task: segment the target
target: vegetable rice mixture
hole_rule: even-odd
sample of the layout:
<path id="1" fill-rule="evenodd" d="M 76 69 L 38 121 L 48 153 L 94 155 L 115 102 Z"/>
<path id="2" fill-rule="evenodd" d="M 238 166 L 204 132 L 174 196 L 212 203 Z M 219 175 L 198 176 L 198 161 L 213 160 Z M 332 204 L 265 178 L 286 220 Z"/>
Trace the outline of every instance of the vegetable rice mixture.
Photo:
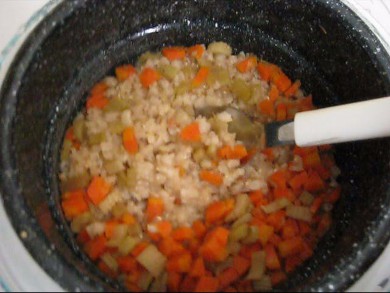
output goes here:
<path id="1" fill-rule="evenodd" d="M 340 189 L 336 181 L 339 171 L 334 162 L 330 145 L 306 148 L 292 147 L 264 148 L 261 144 L 250 146 L 244 144 L 230 128 L 242 125 L 229 112 L 223 111 L 208 117 L 198 115 L 196 110 L 208 106 L 232 106 L 256 118 L 261 122 L 292 119 L 296 112 L 313 109 L 312 97 L 304 95 L 299 80 L 293 82 L 275 65 L 243 52 L 233 56 L 231 47 L 227 43 L 215 42 L 207 46 L 199 45 L 188 47 L 166 47 L 157 53 L 147 52 L 140 57 L 135 66 L 125 65 L 115 68 L 115 77 L 106 77 L 91 89 L 83 112 L 79 113 L 66 133 L 61 156 L 62 207 L 65 215 L 85 252 L 107 276 L 118 279 L 129 291 L 223 291 L 227 292 L 268 290 L 285 280 L 287 276 L 312 255 L 317 243 L 331 225 L 331 211 L 340 194 Z"/>

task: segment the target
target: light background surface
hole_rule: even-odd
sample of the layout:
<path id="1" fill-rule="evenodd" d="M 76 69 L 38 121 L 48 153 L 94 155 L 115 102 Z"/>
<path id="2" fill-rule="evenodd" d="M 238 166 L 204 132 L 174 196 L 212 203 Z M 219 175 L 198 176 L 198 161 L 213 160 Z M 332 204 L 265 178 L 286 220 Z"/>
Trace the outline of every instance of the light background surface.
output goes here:
<path id="1" fill-rule="evenodd" d="M 33 13 L 40 9 L 45 4 L 50 0 L 0 0 L 0 53 L 10 41 L 22 24 L 23 24 L 31 17 Z M 390 0 L 350 0 L 350 2 L 356 3 L 359 8 L 369 13 L 387 32 L 390 37 Z M 390 292 L 390 282 L 384 271 L 390 271 L 390 245 L 382 255 L 380 264 L 377 262 L 359 283 L 365 283 L 369 280 L 379 278 L 373 282 L 377 284 L 369 290 L 377 290 Z M 0 281 L 0 292 L 3 292 L 2 287 Z M 352 289 L 359 289 L 359 287 L 355 288 Z"/>

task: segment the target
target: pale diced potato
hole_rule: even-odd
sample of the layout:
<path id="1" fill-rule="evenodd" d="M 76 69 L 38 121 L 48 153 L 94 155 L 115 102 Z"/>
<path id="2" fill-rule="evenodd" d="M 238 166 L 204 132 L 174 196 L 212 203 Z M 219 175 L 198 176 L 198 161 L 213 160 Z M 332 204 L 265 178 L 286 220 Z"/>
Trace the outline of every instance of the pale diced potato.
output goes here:
<path id="1" fill-rule="evenodd" d="M 123 255 L 128 255 L 135 247 L 140 241 L 140 238 L 128 236 L 122 240 L 118 247 L 118 251 Z"/>
<path id="2" fill-rule="evenodd" d="M 307 207 L 302 207 L 296 206 L 290 205 L 292 206 L 287 207 L 286 211 L 286 215 L 291 218 L 308 222 L 311 222 L 312 218 L 312 215 L 310 209 Z"/>
<path id="3" fill-rule="evenodd" d="M 163 271 L 164 271 L 167 259 L 166 258 L 154 245 L 149 245 L 136 259 L 146 270 L 150 272 L 152 276 L 156 278 L 160 276 Z"/>
<path id="4" fill-rule="evenodd" d="M 223 42 L 214 42 L 210 43 L 207 49 L 210 53 L 216 54 L 220 54 L 224 55 L 229 56 L 232 54 L 232 49 L 227 43 Z"/>
<path id="5" fill-rule="evenodd" d="M 273 213 L 287 207 L 287 206 L 291 205 L 291 203 L 288 199 L 284 198 L 280 198 L 282 199 L 278 199 L 267 205 L 261 207 L 264 212 L 268 214 Z"/>

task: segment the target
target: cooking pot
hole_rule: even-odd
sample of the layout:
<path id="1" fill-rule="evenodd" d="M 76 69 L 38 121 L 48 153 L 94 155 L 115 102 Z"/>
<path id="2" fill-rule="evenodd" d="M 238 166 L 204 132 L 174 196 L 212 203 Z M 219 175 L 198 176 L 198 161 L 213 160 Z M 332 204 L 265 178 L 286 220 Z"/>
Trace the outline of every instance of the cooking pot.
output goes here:
<path id="1" fill-rule="evenodd" d="M 0 100 L 0 174 L 1 195 L 8 217 L 24 245 L 38 264 L 63 288 L 69 290 L 123 290 L 117 282 L 104 276 L 78 247 L 61 210 L 58 177 L 60 147 L 67 127 L 85 102 L 88 89 L 105 75 L 112 74 L 115 66 L 125 63 L 133 63 L 143 51 L 157 50 L 166 45 L 187 45 L 221 40 L 231 44 L 235 52 L 252 52 L 264 59 L 279 64 L 292 79 L 300 79 L 306 92 L 313 94 L 315 104 L 320 107 L 365 100 L 390 95 L 390 57 L 380 42 L 361 19 L 345 5 L 336 0 L 242 0 L 238 1 L 206 0 L 83 1 L 62 1 L 32 31 L 17 54 L 1 87 Z M 334 223 L 311 258 L 275 290 L 297 291 L 345 290 L 359 278 L 375 260 L 390 240 L 390 138 L 369 141 L 341 144 L 335 147 L 335 157 L 341 171 L 342 198 L 333 211 Z"/>

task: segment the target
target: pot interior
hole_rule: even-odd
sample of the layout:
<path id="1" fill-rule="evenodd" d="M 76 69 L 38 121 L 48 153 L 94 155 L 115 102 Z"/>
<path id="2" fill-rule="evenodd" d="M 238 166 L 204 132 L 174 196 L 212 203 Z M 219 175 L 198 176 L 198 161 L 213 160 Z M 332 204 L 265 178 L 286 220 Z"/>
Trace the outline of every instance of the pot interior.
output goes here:
<path id="1" fill-rule="evenodd" d="M 280 65 L 291 78 L 301 80 L 305 91 L 313 94 L 315 105 L 321 107 L 352 102 L 390 95 L 390 59 L 384 48 L 361 20 L 339 1 L 280 0 L 276 1 L 221 1 L 217 0 L 201 1 L 147 1 L 63 1 L 37 27 L 22 47 L 11 67 L 1 90 L 1 182 L 2 194 L 7 212 L 17 232 L 26 231 L 29 237 L 22 240 L 34 258 L 60 285 L 69 290 L 121 290 L 118 284 L 102 275 L 79 249 L 61 211 L 58 178 L 60 147 L 66 128 L 84 104 L 88 89 L 105 75 L 112 74 L 115 66 L 125 63 L 133 63 L 142 52 L 149 50 L 157 50 L 166 45 L 189 45 L 220 40 L 231 44 L 235 52 L 252 52 L 264 59 Z M 317 249 L 314 256 L 277 289 L 284 290 L 344 290 L 356 280 L 378 256 L 390 237 L 390 232 L 386 227 L 390 220 L 390 139 L 341 144 L 336 146 L 336 159 L 341 171 L 342 198 L 334 209 L 334 224 Z"/>

